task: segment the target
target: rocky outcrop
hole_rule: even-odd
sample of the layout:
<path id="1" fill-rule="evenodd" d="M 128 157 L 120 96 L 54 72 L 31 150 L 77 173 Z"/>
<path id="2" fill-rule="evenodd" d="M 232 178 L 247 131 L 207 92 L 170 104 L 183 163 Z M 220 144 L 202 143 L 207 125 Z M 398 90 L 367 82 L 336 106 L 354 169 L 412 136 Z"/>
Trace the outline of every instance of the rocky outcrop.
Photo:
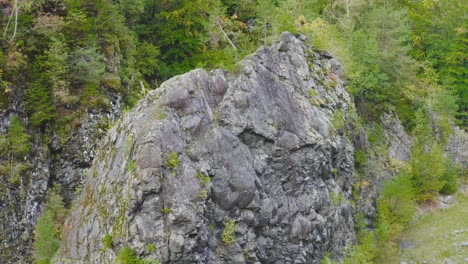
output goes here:
<path id="1" fill-rule="evenodd" d="M 69 204 L 75 197 L 76 189 L 80 189 L 85 178 L 85 172 L 91 165 L 98 141 L 106 134 L 102 126 L 115 119 L 120 115 L 121 107 L 121 96 L 109 94 L 110 107 L 106 109 L 100 109 L 90 110 L 82 115 L 78 128 L 74 130 L 65 143 L 60 143 L 57 137 L 52 137 L 49 145 L 39 139 L 39 131 L 32 143 L 31 152 L 25 160 L 29 168 L 20 175 L 21 179 L 18 187 L 11 184 L 6 177 L 0 177 L 0 242 L 0 263 L 31 263 L 31 248 L 34 235 L 33 231 L 37 220 L 43 209 L 46 192 L 52 184 L 62 184 L 62 195 Z M 20 96 L 15 95 L 9 110 L 0 110 L 0 134 L 6 134 L 10 125 L 10 121 L 13 115 L 23 116 L 22 112 Z M 0 165 L 4 165 L 7 161 L 0 157 Z M 27 118 L 21 121 L 27 125 Z M 22 89 L 17 89 L 20 94 Z"/>
<path id="2" fill-rule="evenodd" d="M 110 131 L 101 144 L 82 192 L 65 224 L 62 245 L 54 263 L 112 263 L 123 246 L 130 246 L 140 257 L 158 259 L 166 263 L 319 263 L 325 254 L 336 256 L 341 254 L 345 245 L 355 240 L 350 199 L 354 176 L 353 146 L 347 136 L 350 110 L 353 106 L 340 75 L 340 66 L 331 56 L 308 49 L 303 41 L 286 32 L 272 47 L 264 47 L 243 61 L 235 74 L 216 69 L 208 73 L 200 69 L 170 79 L 144 99 L 117 124 Z M 113 240 L 113 247 L 106 249 L 100 240 L 109 233 Z"/>
<path id="3" fill-rule="evenodd" d="M 465 171 L 467 171 L 468 165 L 468 134 L 462 130 L 457 127 L 453 127 L 453 132 L 449 138 L 445 147 L 445 149 L 450 155 L 453 160 L 457 164 Z"/>

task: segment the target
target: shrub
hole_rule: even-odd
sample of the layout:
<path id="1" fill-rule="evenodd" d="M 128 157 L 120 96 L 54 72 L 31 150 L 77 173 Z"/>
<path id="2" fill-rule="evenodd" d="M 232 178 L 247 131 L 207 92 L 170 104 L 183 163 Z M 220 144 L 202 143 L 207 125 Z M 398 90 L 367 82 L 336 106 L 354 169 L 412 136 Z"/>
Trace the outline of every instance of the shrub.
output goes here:
<path id="1" fill-rule="evenodd" d="M 200 191 L 198 196 L 203 199 L 209 198 L 208 197 L 208 191 L 204 189 Z"/>
<path id="2" fill-rule="evenodd" d="M 106 234 L 102 239 L 103 240 L 101 240 L 104 247 L 106 249 L 112 248 L 113 242 L 112 236 L 110 234 Z"/>
<path id="3" fill-rule="evenodd" d="M 47 205 L 44 213 L 38 220 L 35 230 L 34 255 L 35 262 L 39 264 L 46 264 L 50 263 L 51 259 L 59 248 L 60 246 L 60 239 L 61 227 L 63 224 L 67 211 L 64 206 L 63 198 L 59 194 L 60 190 L 60 186 L 55 186 L 49 193 L 47 199 Z"/>
<path id="4" fill-rule="evenodd" d="M 346 200 L 343 194 L 342 193 L 330 192 L 330 200 L 333 206 L 338 206 L 342 204 L 346 203 Z"/>
<path id="5" fill-rule="evenodd" d="M 126 169 L 128 173 L 133 175 L 136 171 L 136 164 L 134 160 L 129 160 L 131 161 L 128 161 L 126 165 Z"/>
<path id="6" fill-rule="evenodd" d="M 176 168 L 179 164 L 178 154 L 177 153 L 173 151 L 174 152 L 171 152 L 166 163 L 166 166 L 167 168 L 172 170 Z"/>
<path id="7" fill-rule="evenodd" d="M 139 257 L 136 255 L 134 250 L 127 246 L 126 246 L 120 250 L 115 263 L 118 264 L 160 264 L 160 261 L 156 259 L 150 259 L 144 260 Z"/>
<path id="8" fill-rule="evenodd" d="M 75 83 L 81 83 L 83 82 L 89 85 L 96 85 L 99 81 L 105 70 L 104 56 L 98 52 L 98 47 L 93 45 L 83 48 L 78 48 L 71 53 L 71 59 L 73 62 L 71 70 L 75 73 L 73 78 L 72 78 Z M 120 85 L 120 78 L 118 81 L 119 89 Z M 112 85 L 110 88 L 114 88 Z"/>
<path id="9" fill-rule="evenodd" d="M 381 195 L 378 200 L 377 203 L 379 214 L 385 214 L 391 225 L 398 225 L 403 226 L 410 222 L 416 210 L 414 189 L 412 185 L 411 177 L 407 174 L 401 173 L 383 184 Z M 395 234 L 398 232 L 391 232 Z"/>
<path id="10" fill-rule="evenodd" d="M 120 90 L 121 86 L 121 80 L 119 76 L 115 74 L 107 72 L 103 74 L 101 80 L 101 84 L 113 90 L 118 91 Z"/>
<path id="11" fill-rule="evenodd" d="M 343 110 L 338 110 L 333 113 L 332 124 L 334 128 L 336 131 L 340 131 L 344 129 L 346 124 L 346 119 L 345 121 L 346 116 Z"/>
<path id="12" fill-rule="evenodd" d="M 444 194 L 452 194 L 456 192 L 459 186 L 458 181 L 458 176 L 456 167 L 452 160 L 451 161 L 447 163 L 445 172 L 442 177 L 441 179 L 444 184 L 440 192 Z"/>
<path id="13" fill-rule="evenodd" d="M 116 263 L 121 264 L 140 264 L 141 262 L 141 260 L 136 255 L 134 251 L 134 250 L 127 246 L 125 246 L 120 250 L 118 255 L 116 259 Z"/>
<path id="14" fill-rule="evenodd" d="M 159 49 L 155 46 L 150 43 L 144 42 L 139 45 L 137 50 L 136 55 L 137 66 L 140 72 L 144 75 L 150 77 L 154 75 L 159 68 L 159 62 L 157 58 L 159 57 L 160 53 Z"/>
<path id="15" fill-rule="evenodd" d="M 441 146 L 435 145 L 429 150 L 427 150 L 427 146 L 420 145 L 414 147 L 410 163 L 412 171 L 411 172 L 413 182 L 418 201 L 421 202 L 434 199 L 439 192 L 444 187 L 444 183 L 442 179 L 445 173 L 445 160 Z"/>
<path id="16" fill-rule="evenodd" d="M 150 253 L 154 252 L 155 250 L 155 244 L 153 243 L 151 243 L 147 245 L 147 252 Z"/>
<path id="17" fill-rule="evenodd" d="M 355 165 L 356 168 L 363 169 L 367 164 L 367 160 L 366 153 L 361 149 L 356 149 L 354 154 L 355 162 L 354 161 Z"/>
<path id="18" fill-rule="evenodd" d="M 368 231 L 364 231 L 362 235 L 358 245 L 354 245 L 348 253 L 346 257 L 343 261 L 346 264 L 353 264 L 357 263 L 364 264 L 370 264 L 375 263 L 376 253 L 377 250 L 374 235 L 373 233 Z"/>
<path id="19" fill-rule="evenodd" d="M 197 176 L 200 181 L 202 187 L 204 187 L 207 183 L 211 182 L 211 178 L 203 173 L 198 171 Z"/>

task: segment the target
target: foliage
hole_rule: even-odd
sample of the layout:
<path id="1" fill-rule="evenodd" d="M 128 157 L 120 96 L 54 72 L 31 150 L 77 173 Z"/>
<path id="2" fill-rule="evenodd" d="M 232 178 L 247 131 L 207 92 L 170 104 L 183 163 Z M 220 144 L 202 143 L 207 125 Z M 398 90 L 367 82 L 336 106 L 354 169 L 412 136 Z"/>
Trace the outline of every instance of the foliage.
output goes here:
<path id="1" fill-rule="evenodd" d="M 337 131 L 341 131 L 345 128 L 346 122 L 346 113 L 341 110 L 336 110 L 333 114 L 332 120 L 332 124 L 335 130 Z"/>
<path id="2" fill-rule="evenodd" d="M 360 169 L 364 168 L 367 164 L 367 157 L 365 151 L 361 149 L 356 149 L 354 153 L 354 157 L 355 167 L 359 169 Z"/>
<path id="3" fill-rule="evenodd" d="M 156 248 L 155 249 L 155 244 L 153 243 L 151 243 L 147 245 L 147 252 L 150 253 L 154 252 Z"/>
<path id="4" fill-rule="evenodd" d="M 35 262 L 41 264 L 48 264 L 55 253 L 59 249 L 61 236 L 60 235 L 63 223 L 67 214 L 62 197 L 59 194 L 60 190 L 60 186 L 55 186 L 54 188 L 50 189 L 47 198 L 47 203 L 44 213 L 39 218 L 35 228 L 34 255 Z"/>
<path id="5" fill-rule="evenodd" d="M 198 178 L 199 179 L 202 186 L 203 188 L 207 183 L 211 182 L 211 177 L 201 172 L 199 172 L 196 174 Z"/>
<path id="6" fill-rule="evenodd" d="M 336 192 L 330 192 L 330 200 L 333 206 L 338 206 L 345 203 L 346 201 L 346 199 L 342 193 Z"/>
<path id="7" fill-rule="evenodd" d="M 29 136 L 26 132 L 18 117 L 13 115 L 8 133 L 8 140 L 10 144 L 10 147 L 12 155 L 17 158 L 22 158 L 30 152 L 31 144 L 29 141 Z"/>
<path id="8" fill-rule="evenodd" d="M 137 264 L 141 263 L 141 261 L 138 256 L 137 257 L 134 251 L 134 250 L 127 246 L 124 246 L 119 252 L 116 259 L 116 263 L 123 264 Z"/>
<path id="9" fill-rule="evenodd" d="M 373 233 L 368 231 L 362 231 L 361 238 L 358 245 L 354 245 L 349 252 L 343 262 L 346 264 L 356 264 L 354 263 L 370 264 L 375 263 L 377 248 L 377 246 L 375 242 L 375 238 Z"/>
<path id="10" fill-rule="evenodd" d="M 229 246 L 236 242 L 236 240 L 234 234 L 236 230 L 235 223 L 236 222 L 232 219 L 230 219 L 228 218 L 225 222 L 225 227 L 222 233 L 221 238 L 224 244 L 225 244 Z"/>
<path id="11" fill-rule="evenodd" d="M 74 73 L 72 78 L 73 82 L 80 84 L 81 83 L 85 83 L 88 85 L 95 85 L 100 81 L 101 77 L 105 70 L 104 56 L 98 52 L 98 48 L 92 42 L 92 45 L 87 47 L 81 47 L 74 50 L 70 55 L 70 59 L 73 63 L 70 70 Z"/>
<path id="12" fill-rule="evenodd" d="M 159 67 L 158 57 L 160 56 L 160 51 L 157 47 L 150 43 L 144 42 L 138 46 L 136 55 L 137 67 L 142 74 L 148 77 L 154 77 Z"/>
<path id="13" fill-rule="evenodd" d="M 459 186 L 458 179 L 458 171 L 455 164 L 452 160 L 447 160 L 446 164 L 445 171 L 441 179 L 441 180 L 444 184 L 440 192 L 444 194 L 453 194 L 457 191 Z"/>
<path id="14" fill-rule="evenodd" d="M 25 97 L 26 107 L 30 116 L 30 121 L 32 125 L 38 127 L 46 123 L 54 120 L 57 116 L 57 111 L 56 107 L 53 103 L 52 96 L 52 91 L 48 88 L 48 84 L 43 81 L 40 77 L 30 84 L 30 89 L 26 91 Z"/>
<path id="15" fill-rule="evenodd" d="M 443 151 L 441 146 L 434 145 L 428 151 L 425 146 L 415 146 L 413 150 L 412 157 L 410 162 L 412 179 L 418 201 L 433 200 L 441 189 L 444 187 L 444 182 L 442 179 L 445 173 L 445 159 L 443 155 Z"/>
<path id="16" fill-rule="evenodd" d="M 172 151 L 169 156 L 166 162 L 166 167 L 171 170 L 174 170 L 179 164 L 178 154 L 176 152 Z"/>
<path id="17" fill-rule="evenodd" d="M 127 246 L 124 246 L 119 252 L 116 259 L 116 264 L 160 264 L 160 261 L 155 259 L 142 259 L 136 255 L 134 250 Z"/>
<path id="18" fill-rule="evenodd" d="M 171 209 L 167 207 L 163 207 L 161 211 L 164 215 L 166 215 L 170 213 L 171 211 Z"/>
<path id="19" fill-rule="evenodd" d="M 398 230 L 400 230 L 411 221 L 416 211 L 415 200 L 415 192 L 413 188 L 412 181 L 410 176 L 403 172 L 384 183 L 380 196 L 377 203 L 379 214 L 384 215 L 391 226 L 391 231 L 392 235 L 397 236 L 399 235 Z"/>
<path id="20" fill-rule="evenodd" d="M 107 249 L 112 248 L 113 244 L 113 239 L 111 235 L 110 234 L 106 234 L 101 240 L 102 243 L 104 248 Z"/>

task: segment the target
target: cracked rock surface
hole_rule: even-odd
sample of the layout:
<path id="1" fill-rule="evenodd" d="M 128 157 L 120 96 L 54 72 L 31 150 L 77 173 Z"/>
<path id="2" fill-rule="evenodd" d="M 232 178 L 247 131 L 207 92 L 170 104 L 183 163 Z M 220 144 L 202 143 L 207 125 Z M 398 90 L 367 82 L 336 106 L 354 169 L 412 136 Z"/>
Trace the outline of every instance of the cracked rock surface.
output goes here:
<path id="1" fill-rule="evenodd" d="M 352 186 L 354 182 L 353 155 L 354 149 L 343 128 L 337 127 L 336 123 L 347 122 L 348 117 L 338 113 L 349 113 L 353 106 L 340 75 L 340 66 L 330 55 L 311 50 L 299 39 L 285 32 L 279 41 L 269 47 L 263 47 L 242 62 L 238 72 L 194 70 L 166 81 L 161 87 L 153 91 L 115 125 L 101 143 L 81 194 L 65 224 L 62 246 L 54 261 L 58 263 L 113 263 L 120 249 L 129 245 L 142 259 L 158 259 L 163 263 L 320 263 L 325 254 L 339 255 L 346 244 L 355 240 L 350 199 Z M 107 233 L 113 237 L 113 247 L 105 250 L 101 240 Z M 230 222 L 236 223 L 232 229 L 226 228 Z"/>

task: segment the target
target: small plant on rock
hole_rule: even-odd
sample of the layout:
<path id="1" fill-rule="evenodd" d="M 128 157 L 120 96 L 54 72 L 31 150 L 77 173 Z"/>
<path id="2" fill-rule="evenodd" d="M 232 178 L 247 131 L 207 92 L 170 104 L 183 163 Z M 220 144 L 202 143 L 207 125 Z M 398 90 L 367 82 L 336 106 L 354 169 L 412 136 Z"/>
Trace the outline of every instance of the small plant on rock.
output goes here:
<path id="1" fill-rule="evenodd" d="M 225 227 L 224 229 L 221 237 L 224 244 L 228 245 L 228 246 L 233 244 L 236 240 L 234 236 L 235 230 L 235 222 L 233 219 L 229 219 L 229 217 L 225 222 Z"/>
<path id="2" fill-rule="evenodd" d="M 204 187 L 207 183 L 211 182 L 211 178 L 203 173 L 198 171 L 197 176 L 200 181 L 201 186 Z"/>
<path id="3" fill-rule="evenodd" d="M 101 241 L 105 249 L 107 249 L 112 248 L 113 242 L 112 236 L 110 234 L 106 234 L 102 239 Z"/>
<path id="4" fill-rule="evenodd" d="M 178 154 L 176 152 L 172 151 L 169 156 L 166 163 L 166 167 L 171 170 L 174 170 L 179 164 Z"/>
<path id="5" fill-rule="evenodd" d="M 167 207 L 163 207 L 161 211 L 164 215 L 166 215 L 170 213 L 171 211 L 171 209 Z"/>

